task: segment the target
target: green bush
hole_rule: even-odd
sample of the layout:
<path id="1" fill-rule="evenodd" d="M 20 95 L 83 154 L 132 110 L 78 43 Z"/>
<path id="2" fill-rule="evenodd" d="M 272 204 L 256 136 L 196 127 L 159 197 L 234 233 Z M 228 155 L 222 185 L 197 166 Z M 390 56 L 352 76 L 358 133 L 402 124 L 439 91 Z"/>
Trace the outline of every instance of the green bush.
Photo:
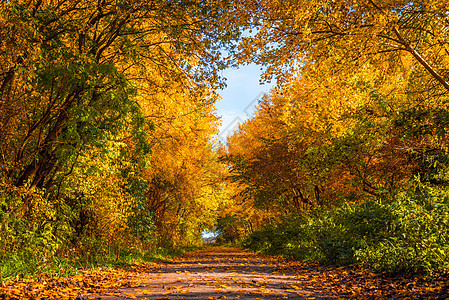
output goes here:
<path id="1" fill-rule="evenodd" d="M 359 204 L 347 203 L 339 207 L 328 209 L 317 209 L 301 216 L 291 216 L 279 224 L 267 226 L 255 232 L 246 238 L 242 243 L 244 247 L 265 253 L 292 257 L 303 260 L 312 260 L 339 265 L 357 263 L 382 271 L 397 272 L 401 271 L 416 272 L 442 272 L 448 270 L 449 266 L 449 200 L 447 187 L 432 187 L 420 185 L 419 189 L 414 187 L 397 195 L 395 199 L 383 202 L 372 199 Z"/>
<path id="2" fill-rule="evenodd" d="M 388 205 L 394 213 L 394 217 L 391 222 L 391 227 L 390 231 L 395 233 L 385 237 L 377 243 L 372 243 L 367 247 L 357 251 L 356 257 L 362 264 L 371 266 L 378 270 L 395 271 L 422 271 L 431 272 L 449 270 L 449 200 L 447 188 L 440 188 L 425 186 L 420 186 L 418 193 L 404 192 L 399 194 L 396 200 Z"/>
<path id="3" fill-rule="evenodd" d="M 0 275 L 4 277 L 10 276 L 15 274 L 32 273 L 42 270 L 48 261 L 52 259 L 63 242 L 62 237 L 69 234 L 62 229 L 66 227 L 63 222 L 57 221 L 56 212 L 54 205 L 50 203 L 41 190 L 25 187 L 19 188 L 3 184 L 0 184 Z M 58 231 L 59 235 L 55 235 Z"/>

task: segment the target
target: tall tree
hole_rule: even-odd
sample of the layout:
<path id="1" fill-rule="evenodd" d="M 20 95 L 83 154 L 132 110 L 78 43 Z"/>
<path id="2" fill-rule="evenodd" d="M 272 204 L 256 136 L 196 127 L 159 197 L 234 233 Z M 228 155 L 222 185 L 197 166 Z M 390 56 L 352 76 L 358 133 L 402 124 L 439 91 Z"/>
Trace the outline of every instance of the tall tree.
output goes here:
<path id="1" fill-rule="evenodd" d="M 294 72 L 299 67 L 298 62 L 302 64 L 325 64 L 327 58 L 334 57 L 334 72 L 345 71 L 349 72 L 367 62 L 374 64 L 378 61 L 389 60 L 392 66 L 397 65 L 398 60 L 403 53 L 409 53 L 415 61 L 416 73 L 425 78 L 428 83 L 425 88 L 433 94 L 446 94 L 449 90 L 448 78 L 449 74 L 444 66 L 448 59 L 447 45 L 448 27 L 448 9 L 445 2 L 438 0 L 413 2 L 400 0 L 391 1 L 375 0 L 353 1 L 340 0 L 336 1 L 317 0 L 311 1 L 244 1 L 238 1 L 242 5 L 240 20 L 246 20 L 246 26 L 257 28 L 254 36 L 245 38 L 242 43 L 242 60 L 255 57 L 256 61 L 267 66 L 266 78 L 270 79 L 274 75 L 284 75 L 287 69 Z"/>
<path id="2" fill-rule="evenodd" d="M 71 154 L 89 144 L 101 145 L 101 140 L 109 133 L 113 134 L 129 123 L 139 127 L 141 115 L 138 104 L 133 97 L 139 91 L 139 85 L 130 82 L 130 74 L 137 75 L 134 82 L 138 79 L 139 70 L 149 68 L 164 81 L 183 81 L 193 90 L 199 85 L 218 83 L 215 70 L 223 66 L 218 61 L 219 53 L 214 47 L 227 43 L 234 35 L 219 30 L 217 22 L 226 12 L 226 4 L 219 1 L 193 2 L 149 1 L 104 1 L 92 2 L 79 0 L 71 1 L 16 1 L 1 2 L 1 55 L 0 86 L 2 119 L 1 144 L 1 165 L 8 168 L 8 176 L 17 187 L 27 183 L 39 187 L 50 187 L 57 172 Z"/>

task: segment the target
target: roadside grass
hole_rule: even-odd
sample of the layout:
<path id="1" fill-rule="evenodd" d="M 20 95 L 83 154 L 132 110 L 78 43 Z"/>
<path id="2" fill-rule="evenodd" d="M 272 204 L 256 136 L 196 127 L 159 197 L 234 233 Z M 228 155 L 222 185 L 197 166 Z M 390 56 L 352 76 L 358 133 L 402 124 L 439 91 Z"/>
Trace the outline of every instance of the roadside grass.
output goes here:
<path id="1" fill-rule="evenodd" d="M 136 263 L 161 262 L 166 261 L 190 251 L 203 249 L 210 245 L 204 245 L 202 246 L 194 246 L 175 248 L 167 248 L 157 247 L 143 251 L 132 249 L 122 250 L 115 253 L 107 253 L 83 255 L 64 255 L 54 256 L 49 259 L 37 257 L 31 253 L 23 252 L 19 252 L 9 253 L 8 257 L 3 257 L 0 261 L 0 284 L 3 282 L 12 282 L 25 279 L 51 278 L 70 277 L 82 271 L 91 270 L 124 268 Z"/>

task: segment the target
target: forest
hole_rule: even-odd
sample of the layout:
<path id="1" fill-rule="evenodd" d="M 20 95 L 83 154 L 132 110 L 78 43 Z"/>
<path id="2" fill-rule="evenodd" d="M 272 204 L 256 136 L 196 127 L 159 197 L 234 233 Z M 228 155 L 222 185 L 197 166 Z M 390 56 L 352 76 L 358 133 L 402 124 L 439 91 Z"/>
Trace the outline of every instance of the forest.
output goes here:
<path id="1" fill-rule="evenodd" d="M 445 274 L 449 269 L 449 147 L 447 133 L 449 122 L 449 7 L 445 0 L 225 0 L 0 0 L 0 280 L 120 260 L 124 256 L 201 245 L 203 230 L 218 232 L 218 241 L 269 254 L 337 265 L 357 264 L 376 271 Z M 226 86 L 221 70 L 256 63 L 263 69 L 262 82 L 276 81 L 275 87 L 259 101 L 254 116 L 240 124 L 238 129 L 222 144 L 217 139 L 220 121 L 215 105 L 220 98 L 218 91 Z"/>

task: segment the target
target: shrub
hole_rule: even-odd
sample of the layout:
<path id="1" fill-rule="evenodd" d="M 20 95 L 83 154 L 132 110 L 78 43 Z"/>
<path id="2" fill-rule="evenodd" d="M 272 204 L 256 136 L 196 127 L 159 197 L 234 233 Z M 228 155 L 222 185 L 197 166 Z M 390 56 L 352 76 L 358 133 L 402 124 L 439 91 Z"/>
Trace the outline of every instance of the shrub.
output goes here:
<path id="1" fill-rule="evenodd" d="M 400 193 L 395 201 L 388 205 L 395 214 L 391 221 L 390 236 L 386 235 L 377 243 L 371 243 L 367 248 L 357 250 L 356 258 L 363 264 L 371 266 L 379 270 L 394 271 L 420 271 L 431 272 L 448 270 L 449 264 L 449 243 L 448 239 L 449 231 L 449 200 L 447 188 L 440 187 L 420 186 L 418 194 L 407 191 Z"/>
<path id="2" fill-rule="evenodd" d="M 326 263 L 337 264 L 349 264 L 356 263 L 373 268 L 380 271 L 397 272 L 401 271 L 414 272 L 425 272 L 429 273 L 446 271 L 449 267 L 449 244 L 448 240 L 449 232 L 449 191 L 443 187 L 433 187 L 420 185 L 398 194 L 395 199 L 383 202 L 372 199 L 362 203 L 347 203 L 335 208 L 327 209 L 317 209 L 302 216 L 290 216 L 279 224 L 267 226 L 248 236 L 243 242 L 244 247 L 266 253 L 292 257 L 303 260 L 315 260 Z"/>

